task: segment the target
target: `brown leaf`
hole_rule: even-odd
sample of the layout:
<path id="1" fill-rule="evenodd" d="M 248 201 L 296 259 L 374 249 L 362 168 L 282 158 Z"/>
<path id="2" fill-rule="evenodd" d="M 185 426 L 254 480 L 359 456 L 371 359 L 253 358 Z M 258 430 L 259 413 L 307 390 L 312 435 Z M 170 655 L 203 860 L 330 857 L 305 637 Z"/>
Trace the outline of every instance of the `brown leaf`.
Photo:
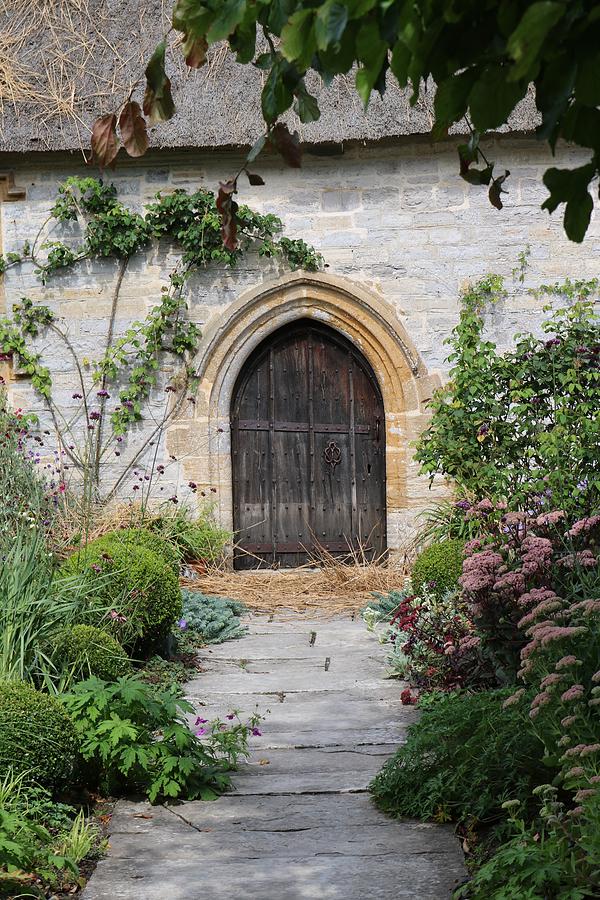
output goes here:
<path id="1" fill-rule="evenodd" d="M 131 816 L 135 818 L 148 819 L 153 819 L 153 814 L 135 813 Z"/>
<path id="2" fill-rule="evenodd" d="M 226 182 L 220 182 L 219 187 L 216 204 L 217 209 L 221 217 L 221 232 L 224 246 L 231 251 L 237 250 L 237 220 L 236 216 L 237 206 L 232 196 L 237 192 L 237 182 L 234 178 Z"/>
<path id="3" fill-rule="evenodd" d="M 255 186 L 261 186 L 265 185 L 263 178 L 259 175 L 245 170 L 250 185 Z"/>
<path id="4" fill-rule="evenodd" d="M 146 122 L 142 114 L 140 105 L 134 101 L 129 101 L 123 108 L 120 115 L 119 122 L 120 129 L 123 145 L 128 154 L 133 157 L 140 157 L 145 153 L 149 145 Z"/>
<path id="5" fill-rule="evenodd" d="M 101 168 L 112 165 L 117 155 L 119 147 L 116 132 L 117 117 L 115 113 L 111 113 L 100 117 L 95 121 L 92 129 L 91 144 L 92 155 L 90 159 L 90 164 L 97 165 Z"/>
<path id="6" fill-rule="evenodd" d="M 207 60 L 208 43 L 204 36 L 194 37 L 191 35 L 186 35 L 185 39 L 182 46 L 182 51 L 184 55 L 186 64 L 192 68 L 199 68 L 205 64 Z"/>
<path id="7" fill-rule="evenodd" d="M 298 132 L 290 133 L 288 127 L 283 123 L 277 123 L 271 130 L 269 136 L 270 143 L 280 154 L 286 163 L 291 167 L 300 168 L 302 152 L 300 146 Z"/>
<path id="8" fill-rule="evenodd" d="M 504 182 L 510 175 L 510 170 L 505 170 L 505 174 L 494 179 L 493 179 L 488 192 L 488 196 L 491 204 L 500 211 L 504 207 L 501 198 L 501 193 L 509 193 L 502 188 Z"/>

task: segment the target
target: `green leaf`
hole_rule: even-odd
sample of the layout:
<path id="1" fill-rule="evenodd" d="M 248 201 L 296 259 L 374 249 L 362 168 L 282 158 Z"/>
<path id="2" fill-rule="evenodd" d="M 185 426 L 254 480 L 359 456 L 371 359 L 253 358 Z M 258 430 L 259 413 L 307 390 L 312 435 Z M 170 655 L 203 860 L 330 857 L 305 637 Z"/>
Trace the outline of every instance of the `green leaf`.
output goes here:
<path id="1" fill-rule="evenodd" d="M 434 104 L 436 118 L 435 129 L 438 134 L 463 117 L 467 110 L 469 93 L 478 74 L 477 69 L 468 69 L 459 74 L 450 76 L 437 85 Z M 394 59 L 397 51 L 395 49 L 392 61 L 392 71 L 394 71 Z"/>
<path id="2" fill-rule="evenodd" d="M 600 106 L 600 53 L 596 53 L 594 56 L 586 58 L 577 62 L 577 74 L 575 84 L 575 92 L 578 102 L 593 107 Z"/>
<path id="3" fill-rule="evenodd" d="M 600 152 L 600 113 L 598 109 L 576 103 L 572 103 L 564 117 L 561 130 L 563 139 Z"/>
<path id="4" fill-rule="evenodd" d="M 507 67 L 497 66 L 487 66 L 473 86 L 469 96 L 469 104 L 472 121 L 477 130 L 484 131 L 496 128 L 505 123 L 517 104 L 525 95 L 528 85 L 527 81 L 508 81 L 509 71 Z"/>
<path id="5" fill-rule="evenodd" d="M 211 26 L 206 36 L 209 44 L 228 38 L 242 20 L 246 9 L 246 0 L 225 0 L 219 4 L 218 13 L 213 19 Z"/>
<path id="6" fill-rule="evenodd" d="M 551 213 L 562 203 L 566 204 L 564 219 L 565 230 L 569 238 L 576 242 L 582 242 L 588 227 L 593 207 L 593 200 L 588 190 L 589 182 L 596 176 L 597 168 L 593 162 L 572 170 L 562 170 L 555 168 L 550 168 L 545 172 L 543 180 L 551 194 L 542 205 L 542 209 L 548 209 Z"/>
<path id="7" fill-rule="evenodd" d="M 408 74 L 412 56 L 411 50 L 402 40 L 398 40 L 393 49 L 391 60 L 390 67 L 400 86 L 405 87 L 408 81 Z"/>
<path id="8" fill-rule="evenodd" d="M 328 0 L 318 10 L 315 22 L 315 33 L 317 45 L 320 50 L 325 50 L 331 45 L 338 45 L 344 32 L 348 19 L 348 11 L 346 6 L 336 0 Z"/>
<path id="9" fill-rule="evenodd" d="M 173 12 L 172 19 L 173 27 L 177 30 L 189 34 L 193 34 L 198 37 L 205 36 L 213 17 L 214 13 L 198 2 L 198 0 L 176 0 Z"/>
<path id="10" fill-rule="evenodd" d="M 320 116 L 320 110 L 316 99 L 303 88 L 296 92 L 296 99 L 295 110 L 303 123 L 309 123 L 318 120 Z"/>
<path id="11" fill-rule="evenodd" d="M 269 8 L 268 19 L 268 27 L 271 32 L 277 35 L 280 35 L 285 24 L 290 18 L 297 4 L 295 0 L 270 0 L 267 4 Z"/>
<path id="12" fill-rule="evenodd" d="M 247 162 L 253 162 L 259 155 L 262 151 L 264 147 L 267 140 L 267 136 L 263 134 L 257 140 L 249 152 L 246 159 Z"/>
<path id="13" fill-rule="evenodd" d="M 156 48 L 149 61 L 145 72 L 147 84 L 143 104 L 143 110 L 152 124 L 170 119 L 173 115 L 175 110 L 171 92 L 170 81 L 166 75 L 165 66 L 166 40 L 163 40 Z"/>
<path id="14" fill-rule="evenodd" d="M 317 47 L 317 40 L 315 35 L 314 24 L 315 10 L 309 9 L 299 11 L 292 16 L 281 32 L 281 50 L 283 55 L 288 61 L 296 63 L 299 69 L 303 71 L 309 67 Z"/>
<path id="15" fill-rule="evenodd" d="M 271 70 L 262 91 L 261 100 L 262 111 L 265 121 L 269 124 L 275 122 L 279 115 L 287 110 L 291 105 L 293 101 L 293 94 L 283 78 L 280 66 L 274 66 Z"/>
<path id="16" fill-rule="evenodd" d="M 528 7 L 521 20 L 507 41 L 507 51 L 514 61 L 510 74 L 511 81 L 534 76 L 538 67 L 537 57 L 550 30 L 554 27 L 564 14 L 566 10 L 565 4 L 551 0 L 539 0 Z"/>
<path id="17" fill-rule="evenodd" d="M 378 23 L 374 21 L 368 21 L 359 30 L 356 41 L 356 56 L 364 64 L 356 73 L 355 81 L 356 87 L 366 110 L 370 99 L 371 92 L 379 82 L 384 64 L 387 60 L 387 46 L 381 37 Z"/>

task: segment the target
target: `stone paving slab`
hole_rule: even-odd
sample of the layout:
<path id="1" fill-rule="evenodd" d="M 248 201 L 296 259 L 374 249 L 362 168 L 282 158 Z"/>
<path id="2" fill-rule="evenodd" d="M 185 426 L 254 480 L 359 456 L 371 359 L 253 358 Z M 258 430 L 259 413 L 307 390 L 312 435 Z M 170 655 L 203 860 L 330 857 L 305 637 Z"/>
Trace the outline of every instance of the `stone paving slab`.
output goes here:
<path id="1" fill-rule="evenodd" d="M 114 857 L 100 864 L 84 893 L 85 900 L 207 900 L 230 900 L 237 897 L 247 900 L 445 900 L 458 877 L 463 877 L 454 854 L 424 845 L 420 852 L 405 856 L 399 843 L 396 850 L 379 856 L 329 857 L 322 853 L 319 857 L 248 860 L 226 863 L 208 860 L 195 853 L 192 859 L 171 861 L 143 857 L 133 860 L 124 860 Z"/>
<path id="2" fill-rule="evenodd" d="M 384 761 L 394 753 L 398 746 L 394 744 L 355 746 L 331 746 L 322 748 L 290 749 L 268 749 L 264 751 L 259 750 L 254 752 L 247 763 L 239 765 L 239 775 L 254 775 L 259 777 L 300 772 L 318 772 L 339 771 L 343 768 L 354 771 L 363 771 L 376 773 L 381 767 Z"/>
<path id="3" fill-rule="evenodd" d="M 464 875 L 462 855 L 450 828 L 386 817 L 373 806 L 366 791 L 371 778 L 405 738 L 416 711 L 398 703 L 402 683 L 385 680 L 384 650 L 360 622 L 351 619 L 276 621 L 251 616 L 246 638 L 201 652 L 205 671 L 186 686 L 186 693 L 204 717 L 211 718 L 237 708 L 247 715 L 257 709 L 266 715 L 260 737 L 253 739 L 251 756 L 234 777 L 233 791 L 211 803 L 191 802 L 152 807 L 147 802 L 119 802 L 111 823 L 109 856 L 100 863 L 83 894 L 85 900 L 230 900 L 238 895 L 246 900 L 445 900 Z"/>

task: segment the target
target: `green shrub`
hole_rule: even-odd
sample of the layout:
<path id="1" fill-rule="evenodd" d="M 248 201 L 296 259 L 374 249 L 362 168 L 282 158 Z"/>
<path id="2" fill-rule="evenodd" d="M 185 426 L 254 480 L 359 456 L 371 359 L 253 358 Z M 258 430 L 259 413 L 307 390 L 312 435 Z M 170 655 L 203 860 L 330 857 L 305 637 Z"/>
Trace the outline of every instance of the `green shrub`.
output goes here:
<path id="1" fill-rule="evenodd" d="M 172 626 L 181 615 L 182 603 L 178 579 L 170 566 L 154 552 L 143 547 L 115 541 L 110 535 L 91 542 L 67 560 L 62 569 L 63 574 L 83 573 L 91 584 L 98 583 L 98 599 L 126 618 L 125 627 L 119 631 L 123 645 L 146 648 L 159 642 L 167 636 Z M 119 624 L 116 618 L 115 627 Z"/>
<path id="2" fill-rule="evenodd" d="M 178 577 L 179 574 L 179 554 L 174 546 L 170 541 L 159 534 L 140 527 L 112 531 L 104 535 L 104 539 L 109 539 L 116 544 L 129 546 L 142 547 L 155 553 L 165 561 Z"/>
<path id="3" fill-rule="evenodd" d="M 413 566 L 411 576 L 414 592 L 418 595 L 424 585 L 428 586 L 432 593 L 439 597 L 456 588 L 462 571 L 464 542 L 455 539 L 432 544 L 420 553 Z"/>
<path id="4" fill-rule="evenodd" d="M 204 643 L 219 643 L 242 636 L 247 632 L 247 628 L 240 623 L 239 616 L 244 610 L 244 606 L 240 602 L 227 598 L 203 595 L 199 592 L 188 590 L 183 590 L 183 616 L 188 628 L 192 629 L 202 636 Z"/>
<path id="5" fill-rule="evenodd" d="M 48 788 L 62 789 L 70 784 L 78 752 L 78 741 L 71 721 L 59 701 L 55 698 L 37 691 L 23 682 L 2 682 L 0 686 L 0 777 L 4 777 L 10 769 L 16 774 L 23 773 L 25 778 Z"/>
<path id="6" fill-rule="evenodd" d="M 86 625 L 76 625 L 70 628 L 64 629 L 55 637 L 53 654 L 56 664 L 69 671 L 73 680 L 81 680 L 93 675 L 111 682 L 131 672 L 131 663 L 121 644 L 112 636 L 102 629 Z"/>
<path id="7" fill-rule="evenodd" d="M 410 727 L 407 741 L 385 765 L 372 782 L 371 789 L 376 804 L 389 814 L 439 820 L 492 820 L 501 815 L 501 804 L 506 800 L 518 799 L 528 804 L 532 788 L 548 776 L 543 762 L 544 747 L 533 731 L 527 714 L 516 705 L 503 710 L 502 702 L 510 693 L 510 689 L 472 694 L 442 694 L 431 707 L 423 710 L 420 720 Z"/>

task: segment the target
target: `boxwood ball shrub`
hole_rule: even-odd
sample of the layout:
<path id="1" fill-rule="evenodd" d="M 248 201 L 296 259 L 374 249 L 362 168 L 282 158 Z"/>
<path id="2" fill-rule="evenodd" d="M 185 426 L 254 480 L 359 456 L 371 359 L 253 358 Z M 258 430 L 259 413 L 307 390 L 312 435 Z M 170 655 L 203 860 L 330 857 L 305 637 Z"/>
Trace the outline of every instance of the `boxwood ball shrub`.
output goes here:
<path id="1" fill-rule="evenodd" d="M 129 528 L 106 533 L 105 537 L 118 544 L 141 547 L 149 550 L 157 554 L 172 568 L 176 575 L 179 575 L 179 554 L 174 545 L 163 537 L 144 528 Z"/>
<path id="2" fill-rule="evenodd" d="M 447 592 L 456 588 L 462 571 L 464 542 L 454 539 L 432 544 L 420 553 L 414 563 L 411 575 L 413 590 L 418 595 L 424 585 L 428 586 L 431 592 L 440 597 Z"/>
<path id="3" fill-rule="evenodd" d="M 119 541 L 109 534 L 91 542 L 68 559 L 62 568 L 64 574 L 82 573 L 97 584 L 95 603 L 113 610 L 127 620 L 122 633 L 125 646 L 145 649 L 158 643 L 168 635 L 172 626 L 182 615 L 182 599 L 177 576 L 172 567 L 153 551 L 136 544 Z M 107 626 L 112 621 L 106 617 Z"/>
<path id="4" fill-rule="evenodd" d="M 23 774 L 24 779 L 52 790 L 61 790 L 70 785 L 78 756 L 79 742 L 71 720 L 60 702 L 52 696 L 40 692 L 24 682 L 0 682 L 0 778 L 4 778 L 11 768 L 15 775 Z"/>
<path id="5" fill-rule="evenodd" d="M 110 682 L 114 681 L 123 676 L 131 674 L 132 668 L 130 660 L 121 644 L 109 633 L 97 627 L 86 625 L 77 625 L 60 631 L 54 642 L 53 657 L 64 669 L 71 670 L 76 680 L 82 680 L 94 676 Z"/>

